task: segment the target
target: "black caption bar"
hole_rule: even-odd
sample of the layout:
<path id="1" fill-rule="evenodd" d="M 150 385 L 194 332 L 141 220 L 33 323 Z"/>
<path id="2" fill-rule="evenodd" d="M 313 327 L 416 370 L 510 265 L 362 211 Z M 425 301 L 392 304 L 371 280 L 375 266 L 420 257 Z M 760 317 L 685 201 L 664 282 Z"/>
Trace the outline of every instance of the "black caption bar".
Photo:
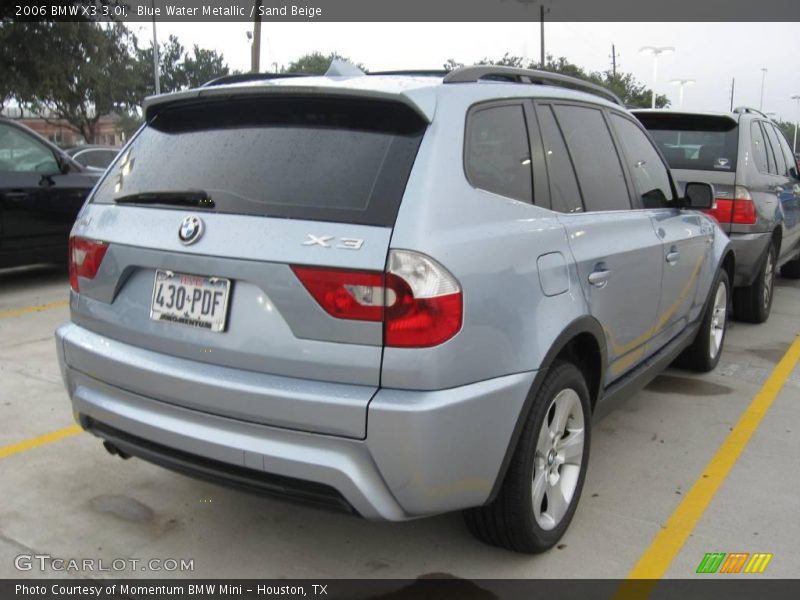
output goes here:
<path id="1" fill-rule="evenodd" d="M 122 600 L 193 598 L 212 600 L 227 598 L 250 600 L 269 598 L 281 598 L 285 600 L 313 599 L 348 600 L 530 600 L 534 598 L 556 598 L 560 600 L 689 600 L 715 598 L 730 600 L 745 600 L 765 598 L 772 600 L 795 599 L 800 597 L 800 580 L 755 579 L 750 577 L 716 579 L 712 577 L 686 580 L 467 580 L 441 574 L 433 574 L 413 580 L 218 580 L 90 580 L 84 579 L 38 580 L 0 580 L 0 595 L 3 599 L 72 600 Z"/>
<path id="2" fill-rule="evenodd" d="M 539 21 L 543 6 L 546 21 L 585 22 L 609 22 L 614 21 L 641 22 L 676 21 L 681 22 L 800 21 L 800 3 L 796 0 L 639 0 L 335 0 L 301 0 L 294 2 L 276 0 L 135 0 L 3 0 L 2 18 L 20 20 L 52 20 L 147 21 L 151 20 L 179 22 L 228 21 L 251 21 L 258 15 L 265 21 L 388 22 L 408 21 L 431 22 L 494 22 Z"/>

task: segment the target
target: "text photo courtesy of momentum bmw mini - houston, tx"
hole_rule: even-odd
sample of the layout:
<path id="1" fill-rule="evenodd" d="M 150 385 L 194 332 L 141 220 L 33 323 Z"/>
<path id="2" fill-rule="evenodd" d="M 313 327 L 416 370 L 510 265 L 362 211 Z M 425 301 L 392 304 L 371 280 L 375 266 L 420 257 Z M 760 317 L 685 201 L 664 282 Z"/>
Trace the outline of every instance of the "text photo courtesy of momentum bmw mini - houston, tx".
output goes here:
<path id="1" fill-rule="evenodd" d="M 0 29 L 0 597 L 5 598 L 324 597 L 350 599 L 684 598 L 796 598 L 800 589 L 800 153 L 797 136 L 800 119 L 800 6 L 780 0 L 713 5 L 537 0 L 406 2 L 342 0 L 303 5 L 267 1 L 54 0 L 3 5 Z"/>

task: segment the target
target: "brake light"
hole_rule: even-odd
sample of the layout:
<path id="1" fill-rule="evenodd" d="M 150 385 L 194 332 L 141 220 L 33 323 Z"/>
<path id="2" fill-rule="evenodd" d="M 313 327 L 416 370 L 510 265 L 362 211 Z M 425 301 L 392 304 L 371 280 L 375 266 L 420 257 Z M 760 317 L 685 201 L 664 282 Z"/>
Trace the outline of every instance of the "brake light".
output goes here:
<path id="1" fill-rule="evenodd" d="M 757 223 L 757 216 L 754 203 L 748 189 L 743 186 L 735 186 L 734 191 L 734 199 L 715 198 L 715 203 L 713 208 L 704 212 L 712 216 L 720 223 L 729 223 L 751 225 Z"/>
<path id="2" fill-rule="evenodd" d="M 384 323 L 384 345 L 391 347 L 429 347 L 441 344 L 454 336 L 461 329 L 463 308 L 461 288 L 455 278 L 441 265 L 433 259 L 413 251 L 391 250 L 386 273 L 297 266 L 291 267 L 301 282 L 325 311 L 336 318 L 380 322 Z"/>
<path id="3" fill-rule="evenodd" d="M 76 237 L 70 237 L 69 242 L 69 267 L 70 283 L 72 290 L 79 293 L 79 276 L 88 279 L 94 279 L 98 271 L 108 247 L 106 242 L 92 240 Z"/>

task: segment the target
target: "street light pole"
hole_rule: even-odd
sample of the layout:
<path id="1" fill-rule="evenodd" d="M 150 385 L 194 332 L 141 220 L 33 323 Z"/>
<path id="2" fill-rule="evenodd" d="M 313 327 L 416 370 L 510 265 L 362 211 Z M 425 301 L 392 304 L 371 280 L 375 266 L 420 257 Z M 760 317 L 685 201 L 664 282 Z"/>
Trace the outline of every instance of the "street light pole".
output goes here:
<path id="1" fill-rule="evenodd" d="M 763 68 L 761 69 L 762 73 L 762 79 L 761 86 L 760 99 L 759 110 L 763 112 L 763 99 L 764 93 L 765 77 L 767 72 L 767 68 Z"/>
<path id="2" fill-rule="evenodd" d="M 659 47 L 653 46 L 647 46 L 640 48 L 639 52 L 645 55 L 649 55 L 653 57 L 653 84 L 651 104 L 651 108 L 655 108 L 656 103 L 657 64 L 658 57 L 663 54 L 669 54 L 675 51 L 675 48 L 671 46 L 663 46 Z"/>
<path id="3" fill-rule="evenodd" d="M 689 85 L 693 85 L 696 81 L 693 79 L 672 79 L 671 83 L 679 86 L 679 108 L 682 108 L 683 104 L 684 96 L 684 86 Z"/>
<path id="4" fill-rule="evenodd" d="M 793 153 L 797 154 L 797 144 L 798 124 L 798 120 L 800 120 L 800 95 L 794 95 L 790 98 L 797 101 L 797 108 L 795 118 L 795 125 L 793 145 Z"/>

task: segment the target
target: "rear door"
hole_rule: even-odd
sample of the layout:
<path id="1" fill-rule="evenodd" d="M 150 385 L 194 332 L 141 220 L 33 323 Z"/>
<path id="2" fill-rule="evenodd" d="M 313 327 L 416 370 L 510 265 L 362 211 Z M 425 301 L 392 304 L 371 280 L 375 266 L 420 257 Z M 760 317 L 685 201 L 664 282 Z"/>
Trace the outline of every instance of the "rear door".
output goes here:
<path id="1" fill-rule="evenodd" d="M 787 257 L 794 254 L 800 235 L 800 208 L 798 204 L 800 200 L 800 186 L 796 177 L 792 176 L 792 172 L 796 174 L 796 164 L 792 157 L 782 133 L 771 122 L 761 121 L 761 125 L 765 133 L 771 155 L 771 167 L 774 163 L 774 179 L 771 184 L 771 190 L 776 196 L 782 208 L 784 219 L 784 225 L 783 238 L 781 246 L 781 258 Z"/>
<path id="2" fill-rule="evenodd" d="M 639 124 L 627 116 L 612 111 L 611 120 L 623 150 L 628 170 L 632 178 L 636 194 L 636 201 L 651 217 L 655 231 L 663 246 L 661 292 L 658 315 L 654 330 L 655 336 L 651 343 L 651 349 L 655 351 L 667 343 L 698 317 L 702 309 L 704 297 L 698 297 L 699 281 L 708 279 L 701 276 L 708 271 L 708 251 L 713 240 L 713 228 L 708 219 L 696 212 L 679 210 L 667 168 L 650 140 Z"/>
<path id="3" fill-rule="evenodd" d="M 549 179 L 558 191 L 552 192 L 554 207 L 563 206 L 565 211 L 558 216 L 566 229 L 580 280 L 592 314 L 603 327 L 606 337 L 608 357 L 606 383 L 611 383 L 646 357 L 647 345 L 653 335 L 660 295 L 662 260 L 661 242 L 656 236 L 648 213 L 632 208 L 631 195 L 618 152 L 602 110 L 586 105 L 559 103 L 539 103 L 537 111 L 541 127 Z M 575 202 L 576 191 L 580 196 L 580 202 Z"/>
<path id="4" fill-rule="evenodd" d="M 83 280 L 72 320 L 117 340 L 166 355 L 274 376 L 285 393 L 264 397 L 244 409 L 234 407 L 222 397 L 194 397 L 164 388 L 157 397 L 214 413 L 281 426 L 359 437 L 364 435 L 367 404 L 379 385 L 383 337 L 381 321 L 353 314 L 355 293 L 367 305 L 378 303 L 364 277 L 384 271 L 394 221 L 426 124 L 414 111 L 399 103 L 316 97 L 253 97 L 210 101 L 163 109 L 109 168 L 80 224 L 79 236 L 110 242 L 96 279 Z M 299 380 L 327 382 L 331 402 L 308 410 L 309 403 L 291 401 L 315 385 Z M 206 297 L 219 297 L 218 309 L 207 315 L 196 312 Z M 208 294 L 188 306 L 197 289 Z"/>

